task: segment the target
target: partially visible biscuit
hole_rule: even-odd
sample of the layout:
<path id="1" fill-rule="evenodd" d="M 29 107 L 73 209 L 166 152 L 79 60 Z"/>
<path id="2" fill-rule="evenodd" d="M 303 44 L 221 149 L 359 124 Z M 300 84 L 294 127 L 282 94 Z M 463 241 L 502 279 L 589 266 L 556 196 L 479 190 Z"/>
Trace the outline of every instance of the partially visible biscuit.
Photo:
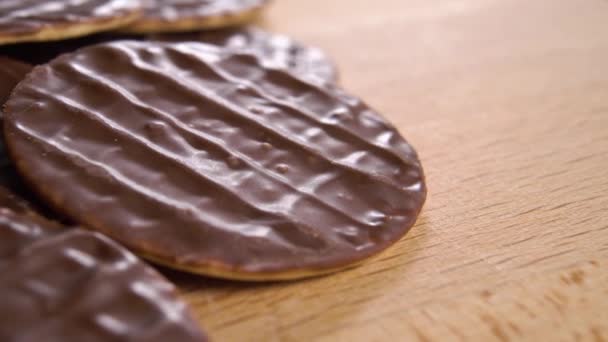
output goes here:
<path id="1" fill-rule="evenodd" d="M 263 64 L 288 70 L 301 77 L 331 83 L 336 83 L 338 78 L 337 68 L 334 62 L 319 48 L 303 44 L 285 35 L 268 32 L 254 27 L 245 27 L 227 29 L 176 34 L 158 34 L 149 36 L 148 39 L 155 40 L 176 42 L 191 41 L 196 41 L 215 45 L 237 51 L 244 51 L 257 55 Z"/>
<path id="2" fill-rule="evenodd" d="M 124 32 L 135 33 L 180 32 L 227 27 L 242 24 L 250 21 L 258 16 L 269 0 L 143 0 L 144 13 L 139 20 L 120 30 Z"/>
<path id="3" fill-rule="evenodd" d="M 158 341 L 203 342 L 208 340 L 185 303 L 177 295 L 175 287 L 154 270 L 123 248 L 103 235 L 75 228 L 70 229 L 36 216 L 18 214 L 6 209 L 0 209 L 0 301 L 0 341 Z"/>
<path id="4" fill-rule="evenodd" d="M 5 151 L 3 132 L 0 131 L 0 207 L 7 207 L 17 211 L 29 211 L 34 210 L 33 198 L 24 185 L 15 170 Z M 2 107 L 14 88 L 31 70 L 32 66 L 6 57 L 0 56 L 0 122 L 2 118 Z"/>
<path id="5" fill-rule="evenodd" d="M 79 1 L 57 0 L 51 2 L 44 0 L 5 0 L 0 3 L 0 45 L 14 43 L 58 40 L 86 35 L 96 32 L 111 30 L 128 24 L 138 18 L 141 13 L 140 2 L 136 0 L 83 0 Z"/>
<path id="6" fill-rule="evenodd" d="M 4 206 L 7 194 L 0 186 L 0 270 L 4 272 L 4 267 L 8 266 L 12 259 L 33 243 L 68 231 L 68 228 L 61 225 L 55 222 L 47 220 L 29 211 L 24 207 L 15 206 L 11 204 Z M 3 333 L 0 333 L 0 340 L 5 340 L 7 336 Z M 0 318 L 0 326 L 3 321 Z"/>

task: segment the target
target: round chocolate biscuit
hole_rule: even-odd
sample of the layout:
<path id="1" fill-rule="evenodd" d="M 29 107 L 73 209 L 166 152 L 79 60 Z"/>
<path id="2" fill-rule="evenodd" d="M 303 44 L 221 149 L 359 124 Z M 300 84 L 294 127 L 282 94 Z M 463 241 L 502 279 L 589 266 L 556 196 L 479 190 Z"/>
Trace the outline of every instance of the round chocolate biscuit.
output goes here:
<path id="1" fill-rule="evenodd" d="M 0 340 L 7 341 L 207 341 L 206 337 L 190 313 L 185 303 L 178 298 L 174 286 L 153 269 L 140 261 L 133 255 L 101 234 L 78 229 L 67 229 L 35 216 L 19 215 L 6 210 L 0 210 L 0 301 L 2 305 L 0 312 Z"/>
<path id="2" fill-rule="evenodd" d="M 148 39 L 172 42 L 196 41 L 219 46 L 237 51 L 246 51 L 259 57 L 262 63 L 271 67 L 287 69 L 302 77 L 317 79 L 322 82 L 335 83 L 338 77 L 337 69 L 334 63 L 321 49 L 300 43 L 285 35 L 272 33 L 253 27 L 237 28 L 177 34 L 165 34 L 151 35 Z"/>
<path id="3" fill-rule="evenodd" d="M 141 5 L 139 0 L 12 0 L 2 0 L 0 4 L 0 45 L 5 44 L 21 42 L 44 41 L 57 40 L 81 36 L 96 32 L 114 29 L 132 22 L 141 15 Z"/>
<path id="4" fill-rule="evenodd" d="M 227 27 L 242 24 L 255 18 L 270 0 L 142 0 L 144 9 L 143 16 L 125 28 L 120 29 L 124 32 L 135 33 L 180 32 Z"/>
<path id="5" fill-rule="evenodd" d="M 360 100 L 333 86 L 322 86 L 293 76 L 285 71 L 261 65 L 255 55 L 227 50 L 204 44 L 120 41 L 88 47 L 36 68 L 14 91 L 6 106 L 5 132 L 9 151 L 21 173 L 49 203 L 75 221 L 111 236 L 144 257 L 174 268 L 219 277 L 248 280 L 292 279 L 332 272 L 358 263 L 397 242 L 415 222 L 426 196 L 423 172 L 415 151 L 386 120 Z"/>

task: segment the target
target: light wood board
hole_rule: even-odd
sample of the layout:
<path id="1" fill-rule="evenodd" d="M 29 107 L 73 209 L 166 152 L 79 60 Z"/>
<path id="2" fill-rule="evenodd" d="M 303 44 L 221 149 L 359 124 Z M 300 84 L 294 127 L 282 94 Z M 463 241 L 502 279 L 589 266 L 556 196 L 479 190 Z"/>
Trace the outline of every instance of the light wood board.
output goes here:
<path id="1" fill-rule="evenodd" d="M 218 281 L 170 273 L 215 341 L 539 341 L 608 341 L 608 0 L 277 0 L 265 17 L 263 26 L 324 48 L 339 64 L 344 87 L 361 97 L 395 123 L 420 154 L 428 179 L 429 197 L 419 221 L 408 236 L 378 258 L 358 268 L 330 276 L 292 283 L 252 285 Z"/>

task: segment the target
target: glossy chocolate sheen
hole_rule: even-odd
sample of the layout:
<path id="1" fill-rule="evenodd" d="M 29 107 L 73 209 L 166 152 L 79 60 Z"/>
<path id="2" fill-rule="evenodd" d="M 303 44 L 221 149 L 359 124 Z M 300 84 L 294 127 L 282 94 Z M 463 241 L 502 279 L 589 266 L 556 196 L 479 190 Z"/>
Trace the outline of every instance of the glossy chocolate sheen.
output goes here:
<path id="1" fill-rule="evenodd" d="M 259 57 L 262 63 L 271 67 L 287 69 L 303 77 L 313 77 L 321 81 L 333 83 L 337 81 L 337 73 L 335 65 L 325 53 L 319 48 L 304 45 L 284 35 L 271 33 L 254 27 L 239 28 L 178 34 L 151 35 L 149 39 L 173 42 L 197 41 L 219 46 L 236 51 L 246 51 Z"/>
<path id="2" fill-rule="evenodd" d="M 168 22 L 177 21 L 189 18 L 201 18 L 226 15 L 242 12 L 258 8 L 265 4 L 269 0 L 142 0 L 144 11 L 143 18 L 164 21 Z"/>
<path id="3" fill-rule="evenodd" d="M 321 271 L 353 264 L 382 250 L 401 238 L 414 223 L 427 195 L 422 168 L 414 150 L 387 121 L 361 101 L 334 87 L 308 82 L 282 70 L 261 66 L 256 56 L 197 43 L 121 42 L 86 47 L 71 55 L 65 55 L 44 66 L 38 67 L 18 86 L 7 104 L 5 131 L 9 149 L 20 171 L 50 204 L 77 221 L 109 235 L 147 257 L 183 268 L 214 268 L 233 273 L 270 275 L 290 271 Z"/>
<path id="4" fill-rule="evenodd" d="M 124 249 L 100 234 L 77 229 L 65 229 L 52 223 L 33 216 L 18 215 L 6 210 L 0 210 L 0 304 L 0 341 L 9 341 L 206 341 L 205 337 L 189 313 L 185 304 L 177 298 L 174 287 L 153 270 Z"/>
<path id="5" fill-rule="evenodd" d="M 34 215 L 25 214 L 23 207 L 19 208 L 20 207 L 10 206 L 0 208 L 0 279 L 4 279 L 9 276 L 4 273 L 4 268 L 10 263 L 13 258 L 35 241 L 68 231 L 63 226 Z M 6 193 L 0 190 L 0 198 L 4 201 Z M 3 328 L 5 321 L 0 318 L 0 332 Z M 6 336 L 0 333 L 0 340 L 6 340 Z M 0 317 L 3 317 L 2 309 L 0 307 Z M 16 210 L 10 210 L 6 208 L 8 207 Z"/>
<path id="6" fill-rule="evenodd" d="M 71 0 L 1 0 L 0 5 L 0 35 L 20 35 L 36 33 L 46 28 L 77 23 L 108 20 L 123 15 L 129 14 L 141 7 L 138 0 L 81 0 L 77 1 Z"/>

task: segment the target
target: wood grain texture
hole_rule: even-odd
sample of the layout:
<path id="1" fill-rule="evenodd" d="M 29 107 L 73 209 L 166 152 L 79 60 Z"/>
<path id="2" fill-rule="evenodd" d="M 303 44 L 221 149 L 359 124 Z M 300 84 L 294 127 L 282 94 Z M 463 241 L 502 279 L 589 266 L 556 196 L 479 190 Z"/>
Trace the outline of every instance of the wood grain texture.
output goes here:
<path id="1" fill-rule="evenodd" d="M 263 23 L 269 29 L 290 34 L 306 42 L 324 47 L 340 65 L 343 85 L 390 118 L 419 152 L 428 177 L 429 198 L 418 223 L 407 237 L 379 257 L 358 268 L 330 276 L 292 283 L 253 285 L 217 281 L 170 273 L 215 341 L 418 341 L 485 340 L 608 341 L 608 1 L 596 0 L 277 0 Z"/>

